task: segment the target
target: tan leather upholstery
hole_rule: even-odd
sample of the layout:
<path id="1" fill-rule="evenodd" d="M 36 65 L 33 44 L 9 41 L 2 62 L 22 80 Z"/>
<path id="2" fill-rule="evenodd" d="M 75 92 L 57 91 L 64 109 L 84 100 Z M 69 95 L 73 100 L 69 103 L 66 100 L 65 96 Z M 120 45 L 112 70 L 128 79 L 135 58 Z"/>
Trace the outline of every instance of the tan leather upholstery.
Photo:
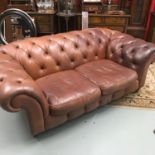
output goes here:
<path id="1" fill-rule="evenodd" d="M 44 37 L 27 39 L 24 41 L 19 41 L 1 47 L 1 51 L 8 54 L 14 58 L 19 62 L 21 63 L 21 64 L 27 72 L 33 79 L 37 79 L 53 73 L 69 69 L 72 69 L 80 65 L 93 60 L 102 59 L 106 56 L 105 55 L 109 38 L 102 33 L 98 30 L 92 29 L 93 30 L 80 31 L 82 32 L 77 31 L 66 33 L 58 34 L 53 37 L 53 35 Z"/>
<path id="2" fill-rule="evenodd" d="M 81 31 L 75 31 L 35 38 L 31 38 L 14 42 L 4 46 L 0 46 L 0 104 L 6 111 L 15 112 L 24 109 L 27 113 L 32 131 L 34 135 L 38 134 L 46 130 L 57 126 L 67 121 L 75 118 L 87 112 L 89 112 L 95 109 L 136 90 L 143 86 L 145 80 L 148 67 L 155 57 L 155 45 L 133 37 L 132 36 L 108 29 L 102 28 L 94 28 Z"/>
<path id="3" fill-rule="evenodd" d="M 139 83 L 140 83 L 140 87 L 143 86 L 145 81 L 147 69 L 150 63 L 153 61 L 154 57 L 155 45 L 151 43 L 145 42 L 144 40 L 133 38 L 133 37 L 126 34 L 119 33 L 118 35 L 114 34 L 110 42 L 109 43 L 107 55 L 107 58 L 112 60 L 118 63 L 134 70 L 138 73 Z"/>
<path id="4" fill-rule="evenodd" d="M 136 72 L 134 71 L 109 60 L 107 60 L 103 59 L 105 60 L 100 60 L 87 63 L 76 68 L 77 71 L 82 75 L 88 79 L 96 85 L 100 87 L 101 90 L 103 95 L 114 94 L 112 93 L 117 92 L 121 90 L 125 90 L 128 89 L 129 86 L 137 80 L 138 80 L 138 76 Z M 139 87 L 138 86 L 137 84 L 135 90 Z"/>
<path id="5" fill-rule="evenodd" d="M 95 85 L 77 72 L 73 70 L 67 70 L 69 71 L 65 71 L 46 76 L 37 80 L 37 83 L 43 91 L 45 95 L 49 102 L 51 115 L 62 115 L 75 110 L 79 108 L 95 102 L 100 98 L 101 92 L 98 86 Z"/>

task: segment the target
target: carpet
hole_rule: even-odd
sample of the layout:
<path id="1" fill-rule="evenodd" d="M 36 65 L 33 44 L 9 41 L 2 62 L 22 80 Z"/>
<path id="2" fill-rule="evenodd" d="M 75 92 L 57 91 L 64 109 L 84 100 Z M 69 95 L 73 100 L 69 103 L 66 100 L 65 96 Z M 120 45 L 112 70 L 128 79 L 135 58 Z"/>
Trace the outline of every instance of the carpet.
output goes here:
<path id="1" fill-rule="evenodd" d="M 114 106 L 124 106 L 133 107 L 150 108 L 155 108 L 155 63 L 154 63 L 150 65 L 147 75 L 146 79 L 145 84 L 138 92 L 130 94 L 126 96 L 125 97 L 118 100 L 112 102 L 111 104 Z"/>

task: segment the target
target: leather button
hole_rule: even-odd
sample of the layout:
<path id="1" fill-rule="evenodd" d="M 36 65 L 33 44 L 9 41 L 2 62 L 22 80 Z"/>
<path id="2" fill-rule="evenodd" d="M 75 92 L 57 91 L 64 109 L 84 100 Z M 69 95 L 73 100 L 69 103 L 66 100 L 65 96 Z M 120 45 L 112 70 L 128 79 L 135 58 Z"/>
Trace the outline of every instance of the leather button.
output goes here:
<path id="1" fill-rule="evenodd" d="M 28 53 L 28 58 L 30 59 L 32 57 L 30 53 Z"/>
<path id="2" fill-rule="evenodd" d="M 36 45 L 36 43 L 34 42 L 32 42 L 32 45 Z"/>
<path id="3" fill-rule="evenodd" d="M 60 66 L 60 62 L 58 60 L 56 63 L 57 66 Z"/>
<path id="4" fill-rule="evenodd" d="M 64 50 L 65 52 L 64 47 L 60 46 L 61 53 L 62 52 L 64 52 Z"/>
<path id="5" fill-rule="evenodd" d="M 74 47 L 77 49 L 79 47 L 77 43 L 74 43 Z"/>
<path id="6" fill-rule="evenodd" d="M 46 69 L 45 68 L 45 65 L 41 65 L 40 68 L 42 70 Z"/>
<path id="7" fill-rule="evenodd" d="M 17 46 L 14 48 L 19 49 L 19 45 L 15 45 Z"/>
<path id="8" fill-rule="evenodd" d="M 48 51 L 45 51 L 44 54 L 47 55 L 49 54 Z"/>
<path id="9" fill-rule="evenodd" d="M 95 56 L 98 56 L 98 54 L 99 53 L 95 52 Z"/>
<path id="10" fill-rule="evenodd" d="M 3 82 L 4 80 L 5 79 L 1 77 L 0 80 L 0 82 Z"/>
<path id="11" fill-rule="evenodd" d="M 82 56 L 84 57 L 82 58 L 87 59 L 87 56 L 85 55 Z"/>
<path id="12" fill-rule="evenodd" d="M 19 84 L 21 84 L 23 82 L 20 80 L 15 81 Z"/>
<path id="13" fill-rule="evenodd" d="M 87 46 L 90 46 L 90 42 L 88 41 L 86 42 Z"/>
<path id="14" fill-rule="evenodd" d="M 99 44 L 102 43 L 101 39 L 99 37 L 98 42 Z"/>
<path id="15" fill-rule="evenodd" d="M 76 59 L 72 58 L 70 60 L 73 64 L 75 60 Z"/>

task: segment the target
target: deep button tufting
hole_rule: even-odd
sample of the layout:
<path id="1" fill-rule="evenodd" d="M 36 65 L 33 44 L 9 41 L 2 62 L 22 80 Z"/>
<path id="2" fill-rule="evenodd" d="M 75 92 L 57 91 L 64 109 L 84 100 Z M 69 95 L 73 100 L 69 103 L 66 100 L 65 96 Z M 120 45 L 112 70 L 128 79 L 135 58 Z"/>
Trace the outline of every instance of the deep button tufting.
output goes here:
<path id="1" fill-rule="evenodd" d="M 88 46 L 90 46 L 90 43 L 87 39 L 86 44 Z"/>
<path id="2" fill-rule="evenodd" d="M 136 50 L 137 49 L 132 49 L 131 52 L 131 54 L 134 54 Z"/>
<path id="3" fill-rule="evenodd" d="M 73 58 L 70 59 L 71 63 L 74 63 L 75 59 Z"/>
<path id="4" fill-rule="evenodd" d="M 132 63 L 135 67 L 137 64 L 137 62 L 136 61 L 132 61 Z"/>
<path id="5" fill-rule="evenodd" d="M 0 82 L 3 82 L 4 80 L 5 79 L 1 77 L 0 80 Z"/>
<path id="6" fill-rule="evenodd" d="M 45 51 L 44 54 L 47 55 L 49 54 L 48 51 Z"/>
<path id="7" fill-rule="evenodd" d="M 84 53 L 83 57 L 86 61 L 87 58 L 87 55 L 85 54 Z"/>
<path id="8" fill-rule="evenodd" d="M 60 66 L 60 62 L 58 61 L 56 61 L 56 65 L 59 67 Z"/>
<path id="9" fill-rule="evenodd" d="M 74 43 L 74 46 L 76 49 L 80 47 L 79 46 L 77 43 Z"/>
<path id="10" fill-rule="evenodd" d="M 23 82 L 20 80 L 15 81 L 19 84 L 21 84 Z"/>
<path id="11" fill-rule="evenodd" d="M 32 45 L 36 45 L 36 43 L 34 42 L 32 42 Z"/>
<path id="12" fill-rule="evenodd" d="M 98 38 L 98 42 L 99 44 L 102 43 L 102 42 L 100 38 Z"/>
<path id="13" fill-rule="evenodd" d="M 112 55 L 113 54 L 115 53 L 115 49 L 112 48 L 111 51 Z"/>
<path id="14" fill-rule="evenodd" d="M 92 36 L 93 35 L 92 32 L 87 33 Z"/>
<path id="15" fill-rule="evenodd" d="M 18 49 L 20 48 L 19 45 L 16 45 L 15 48 Z"/>
<path id="16" fill-rule="evenodd" d="M 124 46 L 123 43 L 120 47 L 121 48 L 125 47 Z"/>
<path id="17" fill-rule="evenodd" d="M 63 46 L 60 46 L 61 53 L 62 52 L 66 51 L 65 50 Z"/>
<path id="18" fill-rule="evenodd" d="M 40 67 L 41 70 L 44 70 L 45 69 L 45 65 L 43 63 Z"/>
<path id="19" fill-rule="evenodd" d="M 33 56 L 29 53 L 27 54 L 29 55 L 27 55 L 29 59 Z"/>
<path id="20" fill-rule="evenodd" d="M 98 53 L 96 52 L 94 53 L 96 57 L 98 57 Z"/>

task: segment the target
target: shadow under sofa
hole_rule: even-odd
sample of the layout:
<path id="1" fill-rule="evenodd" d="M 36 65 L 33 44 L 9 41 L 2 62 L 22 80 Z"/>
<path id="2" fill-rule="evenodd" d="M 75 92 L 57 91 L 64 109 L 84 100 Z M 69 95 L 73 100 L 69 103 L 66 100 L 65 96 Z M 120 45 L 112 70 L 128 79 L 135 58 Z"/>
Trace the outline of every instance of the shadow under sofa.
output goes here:
<path id="1" fill-rule="evenodd" d="M 75 31 L 40 37 L 30 38 L 14 42 L 0 47 L 0 103 L 1 107 L 10 112 L 17 112 L 24 108 L 27 113 L 33 135 L 36 135 L 49 129 L 57 126 L 75 118 L 87 112 L 89 112 L 112 101 L 134 92 L 141 88 L 144 84 L 149 64 L 155 59 L 155 45 L 133 37 L 129 35 L 116 31 L 104 28 L 92 28 L 79 31 Z"/>

